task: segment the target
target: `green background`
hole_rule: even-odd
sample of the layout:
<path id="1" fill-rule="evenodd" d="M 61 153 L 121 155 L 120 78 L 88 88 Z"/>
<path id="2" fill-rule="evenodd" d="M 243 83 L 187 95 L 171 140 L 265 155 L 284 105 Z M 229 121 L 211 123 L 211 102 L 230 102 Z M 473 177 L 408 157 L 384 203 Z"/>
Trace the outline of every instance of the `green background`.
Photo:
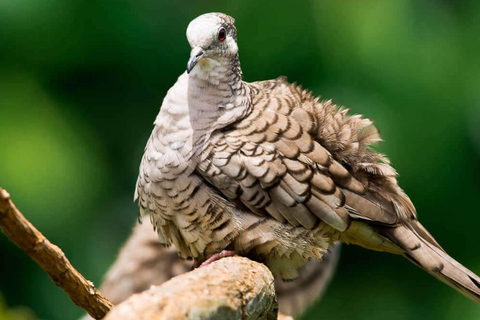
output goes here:
<path id="1" fill-rule="evenodd" d="M 420 219 L 450 254 L 480 274 L 480 208 L 480 2 L 476 1 L 255 1 L 145 1 L 18 0 L 0 2 L 0 185 L 8 190 L 23 213 L 54 243 L 60 246 L 79 271 L 98 284 L 136 219 L 136 206 L 132 201 L 139 162 L 153 122 L 166 91 L 185 69 L 189 53 L 185 32 L 188 22 L 200 14 L 211 11 L 221 11 L 236 17 L 241 61 L 246 81 L 269 79 L 284 75 L 326 99 L 334 98 L 336 102 L 375 120 L 385 141 L 379 149 L 389 155 L 400 176 L 399 182 L 415 203 Z M 480 319 L 480 307 L 471 302 L 400 257 L 344 245 L 338 272 L 325 297 L 305 315 L 307 319 Z M 35 263 L 0 234 L 0 319 L 74 319 L 83 313 L 49 279 Z"/>

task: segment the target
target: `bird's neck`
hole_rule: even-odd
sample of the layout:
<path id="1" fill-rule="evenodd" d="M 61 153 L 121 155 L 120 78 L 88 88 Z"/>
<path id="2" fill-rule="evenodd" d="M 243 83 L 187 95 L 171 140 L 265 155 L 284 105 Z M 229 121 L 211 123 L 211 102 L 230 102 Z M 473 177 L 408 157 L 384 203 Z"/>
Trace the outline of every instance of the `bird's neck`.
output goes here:
<path id="1" fill-rule="evenodd" d="M 192 70 L 188 77 L 188 105 L 190 119 L 192 123 L 192 127 L 198 131 L 213 130 L 223 127 L 233 122 L 248 113 L 251 104 L 250 102 L 248 88 L 242 80 L 242 73 L 237 55 L 234 57 L 224 57 L 216 59 L 205 59 L 199 62 L 198 66 Z"/>
<path id="2" fill-rule="evenodd" d="M 168 92 L 155 123 L 157 128 L 164 137 L 171 136 L 177 140 L 181 139 L 195 149 L 201 149 L 211 136 L 214 131 L 224 127 L 248 115 L 251 110 L 251 104 L 250 89 L 246 83 L 242 81 L 242 75 L 237 56 L 234 60 L 226 61 L 221 60 L 201 61 L 189 74 L 185 73 L 180 76 L 177 82 Z"/>

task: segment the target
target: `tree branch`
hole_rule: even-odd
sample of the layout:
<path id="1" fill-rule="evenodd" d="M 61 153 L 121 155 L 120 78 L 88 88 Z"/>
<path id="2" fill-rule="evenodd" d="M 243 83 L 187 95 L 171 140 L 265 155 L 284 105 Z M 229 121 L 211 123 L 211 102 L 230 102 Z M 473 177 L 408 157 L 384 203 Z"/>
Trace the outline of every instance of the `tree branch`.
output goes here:
<path id="1" fill-rule="evenodd" d="M 278 305 L 276 299 L 273 275 L 266 266 L 242 257 L 231 257 L 222 259 L 206 266 L 176 277 L 157 287 L 153 287 L 143 292 L 132 296 L 112 309 L 103 320 L 109 320 L 124 319 L 122 320 L 184 319 L 277 319 Z"/>
<path id="2" fill-rule="evenodd" d="M 10 196 L 6 190 L 0 188 L 0 227 L 5 234 L 9 238 L 43 268 L 55 284 L 64 290 L 75 304 L 88 312 L 94 319 L 101 319 L 113 306 L 94 286 L 92 282 L 86 279 L 73 267 L 60 248 L 53 244 L 30 223 L 16 207 L 11 200 Z"/>

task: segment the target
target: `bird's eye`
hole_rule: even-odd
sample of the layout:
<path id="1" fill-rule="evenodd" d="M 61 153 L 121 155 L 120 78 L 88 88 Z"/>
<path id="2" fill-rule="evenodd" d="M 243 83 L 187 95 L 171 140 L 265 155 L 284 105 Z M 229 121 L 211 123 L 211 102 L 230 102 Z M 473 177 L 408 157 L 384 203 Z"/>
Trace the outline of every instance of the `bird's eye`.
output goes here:
<path id="1" fill-rule="evenodd" d="M 225 28 L 221 28 L 218 33 L 218 40 L 220 41 L 224 41 L 226 38 L 226 32 Z"/>

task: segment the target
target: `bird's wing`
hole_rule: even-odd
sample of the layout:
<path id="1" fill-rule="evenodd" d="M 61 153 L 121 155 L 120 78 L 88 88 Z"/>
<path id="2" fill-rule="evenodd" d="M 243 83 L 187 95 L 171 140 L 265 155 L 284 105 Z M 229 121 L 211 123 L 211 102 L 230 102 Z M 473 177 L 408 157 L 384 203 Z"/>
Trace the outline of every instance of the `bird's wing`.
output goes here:
<path id="1" fill-rule="evenodd" d="M 368 149 L 368 143 L 379 140 L 378 133 L 370 121 L 357 116 L 349 117 L 345 111 L 329 103 L 323 104 L 295 85 L 289 84 L 282 79 L 253 84 L 253 110 L 247 117 L 212 136 L 209 147 L 204 150 L 197 171 L 228 198 L 261 215 L 269 215 L 279 221 L 314 229 L 320 219 L 338 230 L 343 231 L 348 227 L 351 219 L 359 219 L 386 225 L 395 225 L 402 214 L 416 216 L 412 204 L 396 184 L 395 173 L 382 155 Z"/>

